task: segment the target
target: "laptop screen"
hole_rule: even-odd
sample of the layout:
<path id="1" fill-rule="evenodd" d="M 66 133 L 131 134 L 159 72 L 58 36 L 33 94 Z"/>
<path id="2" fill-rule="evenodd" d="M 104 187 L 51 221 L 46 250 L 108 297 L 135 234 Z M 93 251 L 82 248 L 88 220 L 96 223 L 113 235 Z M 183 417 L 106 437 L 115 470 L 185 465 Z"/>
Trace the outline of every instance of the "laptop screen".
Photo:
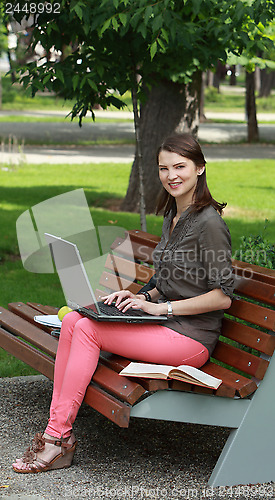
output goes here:
<path id="1" fill-rule="evenodd" d="M 75 308 L 90 306 L 94 303 L 98 313 L 97 302 L 77 247 L 76 245 L 63 239 L 47 233 L 45 233 L 45 237 L 50 247 L 56 268 L 67 303 L 70 307 Z"/>

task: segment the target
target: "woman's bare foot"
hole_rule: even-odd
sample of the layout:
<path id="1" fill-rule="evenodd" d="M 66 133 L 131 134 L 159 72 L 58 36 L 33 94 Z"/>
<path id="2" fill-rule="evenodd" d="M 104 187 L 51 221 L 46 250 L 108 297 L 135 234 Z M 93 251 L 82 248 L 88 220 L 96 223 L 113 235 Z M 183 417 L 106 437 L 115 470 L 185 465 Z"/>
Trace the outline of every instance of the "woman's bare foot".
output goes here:
<path id="1" fill-rule="evenodd" d="M 27 449 L 22 458 L 16 460 L 16 462 L 12 464 L 14 471 L 24 473 L 32 473 L 45 471 L 47 470 L 61 468 L 70 466 L 77 443 L 73 433 L 67 438 L 60 439 L 53 437 L 46 433 L 42 434 L 38 432 L 33 439 L 32 446 Z"/>

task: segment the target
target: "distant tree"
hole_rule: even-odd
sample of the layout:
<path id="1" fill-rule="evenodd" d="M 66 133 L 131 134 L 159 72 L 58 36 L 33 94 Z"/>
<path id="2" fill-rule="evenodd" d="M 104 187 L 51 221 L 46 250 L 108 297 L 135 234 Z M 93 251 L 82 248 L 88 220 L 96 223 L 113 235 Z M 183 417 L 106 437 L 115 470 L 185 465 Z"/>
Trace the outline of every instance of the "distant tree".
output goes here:
<path id="1" fill-rule="evenodd" d="M 0 23 L 0 57 L 7 51 L 8 47 L 8 42 L 7 31 L 6 27 L 4 23 Z M 2 76 L 0 71 L 0 109 L 2 109 Z M 0 20 L 4 13 L 4 5 L 0 6 Z"/>
<path id="2" fill-rule="evenodd" d="M 245 81 L 246 87 L 246 95 L 245 104 L 247 123 L 247 138 L 248 142 L 259 142 L 259 131 L 258 126 L 256 105 L 255 92 L 255 70 L 251 71 L 246 70 L 246 77 Z"/>
<path id="3" fill-rule="evenodd" d="M 275 61 L 270 59 L 265 59 L 262 57 L 253 56 L 255 57 L 250 57 L 248 53 L 245 50 L 243 55 L 239 57 L 233 56 L 231 55 L 229 59 L 231 63 L 237 64 L 241 64 L 245 69 L 245 76 L 246 74 L 245 83 L 246 90 L 245 97 L 245 108 L 247 123 L 247 138 L 248 142 L 259 142 L 259 131 L 258 127 L 255 90 L 256 86 L 255 77 L 256 71 L 255 73 L 256 66 L 262 70 L 264 69 L 275 70 Z"/>
<path id="4" fill-rule="evenodd" d="M 275 88 L 275 70 L 270 67 L 265 67 L 260 70 L 260 86 L 259 93 L 258 97 L 268 97 L 270 94 L 272 89 Z M 261 54 L 263 58 L 267 58 L 275 63 L 275 19 L 273 22 L 268 25 L 266 29 L 268 35 L 273 41 L 273 48 L 270 48 L 268 52 L 264 50 Z"/>
<path id="5" fill-rule="evenodd" d="M 139 132 L 139 138 L 137 143 L 140 147 L 132 168 L 127 193 L 122 206 L 126 210 L 137 210 L 140 197 L 137 189 L 140 169 L 137 164 L 142 156 L 143 163 L 144 199 L 147 212 L 153 212 L 159 185 L 155 154 L 157 147 L 166 136 L 177 129 L 183 117 L 187 126 L 196 134 L 202 71 L 213 67 L 219 61 L 226 62 L 228 51 L 238 55 L 248 46 L 251 52 L 256 51 L 263 36 L 257 28 L 258 23 L 266 23 L 272 16 L 275 0 L 70 0 L 60 0 L 60 9 L 54 13 L 55 0 L 49 0 L 53 7 L 51 14 L 42 13 L 35 16 L 31 45 L 35 46 L 39 41 L 48 52 L 52 47 L 63 52 L 64 46 L 72 47 L 67 56 L 56 63 L 46 61 L 39 65 L 32 63 L 21 67 L 21 79 L 25 86 L 31 86 L 33 96 L 39 90 L 48 89 L 76 101 L 72 111 L 72 118 L 78 116 L 80 125 L 88 110 L 92 112 L 96 103 L 104 108 L 112 104 L 120 109 L 124 105 L 123 96 L 128 89 L 136 99 L 136 122 Z M 21 11 L 14 13 L 14 17 L 20 22 L 26 14 Z M 109 89 L 115 89 L 120 97 L 115 96 Z M 22 5 L 27 2 L 18 0 Z"/>
<path id="6" fill-rule="evenodd" d="M 265 68 L 260 71 L 260 88 L 258 97 L 267 97 L 271 94 L 271 90 L 275 88 L 275 73 L 274 69 L 273 71 L 267 68 Z M 275 61 L 275 56 L 274 59 Z"/>

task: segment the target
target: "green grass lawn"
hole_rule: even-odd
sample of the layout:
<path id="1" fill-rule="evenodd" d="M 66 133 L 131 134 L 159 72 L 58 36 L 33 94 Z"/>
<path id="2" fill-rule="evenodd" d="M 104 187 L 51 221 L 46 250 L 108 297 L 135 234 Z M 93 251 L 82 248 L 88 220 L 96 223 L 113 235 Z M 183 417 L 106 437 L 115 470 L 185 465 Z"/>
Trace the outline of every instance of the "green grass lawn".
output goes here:
<path id="1" fill-rule="evenodd" d="M 226 112 L 224 111 L 233 112 L 240 112 L 245 110 L 245 87 L 238 87 L 222 86 L 219 93 L 216 88 L 210 87 L 205 89 L 205 112 L 209 111 Z M 259 99 L 256 92 L 256 102 L 257 112 L 271 113 L 275 113 L 275 96 L 274 92 L 268 97 Z"/>
<path id="2" fill-rule="evenodd" d="M 64 304 L 63 294 L 57 276 L 53 274 L 37 274 L 28 272 L 23 268 L 19 255 L 16 234 L 16 219 L 25 211 L 37 204 L 50 198 L 77 188 L 84 188 L 95 226 L 119 226 L 127 229 L 140 228 L 139 215 L 111 210 L 112 206 L 118 206 L 126 191 L 131 167 L 129 164 L 41 165 L 23 164 L 19 166 L 7 166 L 0 168 L 0 211 L 1 223 L 0 264 L 3 277 L 0 290 L 0 305 L 6 307 L 9 302 L 20 301 L 31 301 L 60 306 Z M 229 204 L 225 211 L 224 217 L 230 229 L 232 237 L 233 255 L 240 245 L 240 239 L 242 235 L 258 234 L 263 231 L 265 218 L 270 221 L 267 236 L 270 242 L 275 243 L 275 219 L 274 198 L 275 178 L 270 174 L 274 169 L 274 160 L 248 160 L 250 161 L 214 162 L 208 165 L 208 180 L 213 196 L 220 201 L 225 201 Z M 34 372 L 1 349 L 0 354 L 0 376 L 12 376 Z M 162 216 L 147 215 L 147 231 L 160 235 L 162 224 Z"/>
<path id="3" fill-rule="evenodd" d="M 57 110 L 64 111 L 64 115 L 71 111 L 74 101 L 65 100 L 49 94 L 38 92 L 33 99 L 30 94 L 30 90 L 24 90 L 19 84 L 11 85 L 10 77 L 2 76 L 3 89 L 2 106 L 3 110 L 17 110 Z M 207 87 L 205 90 L 205 112 L 210 111 L 227 111 L 231 112 L 244 110 L 245 102 L 245 88 L 239 84 L 233 88 L 227 84 L 222 84 L 219 92 L 214 87 Z M 274 92 L 268 98 L 258 98 L 256 95 L 257 111 L 266 113 L 275 112 L 275 93 Z M 129 91 L 124 94 L 123 99 L 127 105 L 122 109 L 126 111 L 132 110 L 131 95 Z M 109 110 L 117 110 L 112 105 Z"/>

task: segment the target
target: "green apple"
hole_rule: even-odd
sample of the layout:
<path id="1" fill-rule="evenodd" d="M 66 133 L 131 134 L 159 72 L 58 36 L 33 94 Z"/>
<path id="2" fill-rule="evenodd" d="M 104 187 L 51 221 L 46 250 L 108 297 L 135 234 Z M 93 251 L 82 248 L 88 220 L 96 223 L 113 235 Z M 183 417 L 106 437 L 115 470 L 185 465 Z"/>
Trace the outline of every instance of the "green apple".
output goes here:
<path id="1" fill-rule="evenodd" d="M 72 312 L 72 309 L 71 308 L 67 306 L 64 306 L 60 308 L 58 312 L 58 317 L 60 321 L 62 321 L 64 317 L 67 313 Z"/>

